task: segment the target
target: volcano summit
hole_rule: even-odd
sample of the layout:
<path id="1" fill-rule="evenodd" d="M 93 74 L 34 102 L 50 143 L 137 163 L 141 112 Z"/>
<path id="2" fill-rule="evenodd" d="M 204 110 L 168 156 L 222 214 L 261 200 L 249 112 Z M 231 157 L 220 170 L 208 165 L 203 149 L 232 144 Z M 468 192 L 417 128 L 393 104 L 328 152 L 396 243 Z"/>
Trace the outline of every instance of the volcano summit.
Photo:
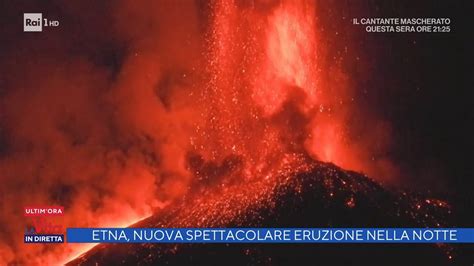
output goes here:
<path id="1" fill-rule="evenodd" d="M 199 189 L 191 196 L 162 210 L 131 227 L 175 228 L 184 227 L 376 227 L 419 227 L 430 226 L 434 227 L 448 221 L 451 212 L 449 207 L 444 201 L 427 200 L 404 193 L 399 194 L 388 191 L 366 176 L 352 171 L 346 171 L 332 164 L 313 161 L 308 168 L 290 176 L 281 176 L 278 182 L 270 183 L 265 179 L 236 186 L 216 186 L 205 189 Z M 350 263 L 370 265 L 395 265 L 417 263 L 436 265 L 444 265 L 453 260 L 465 260 L 463 251 L 444 245 L 388 245 L 351 244 L 347 245 L 331 244 L 182 244 L 101 244 L 67 264 L 74 265 L 217 265 L 222 263 L 236 265 L 285 265 L 318 264 L 328 262 L 339 265 Z"/>

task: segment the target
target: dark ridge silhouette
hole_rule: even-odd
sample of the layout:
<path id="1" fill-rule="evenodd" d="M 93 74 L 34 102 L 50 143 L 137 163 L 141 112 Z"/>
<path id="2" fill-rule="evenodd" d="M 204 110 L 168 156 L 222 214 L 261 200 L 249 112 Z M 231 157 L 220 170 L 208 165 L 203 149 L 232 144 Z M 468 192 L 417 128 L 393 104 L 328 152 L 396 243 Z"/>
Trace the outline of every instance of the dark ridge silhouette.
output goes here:
<path id="1" fill-rule="evenodd" d="M 228 207 L 234 204 L 232 196 L 222 194 L 221 199 L 213 199 L 212 204 L 202 199 L 205 192 L 201 191 L 179 203 L 171 205 L 158 213 L 132 226 L 156 228 L 169 227 L 438 227 L 447 226 L 452 218 L 450 207 L 444 201 L 423 198 L 419 196 L 392 192 L 384 188 L 366 176 L 352 171 L 346 171 L 332 164 L 315 162 L 309 170 L 297 174 L 266 191 L 270 196 L 258 204 L 250 205 L 243 209 Z M 467 262 L 472 258 L 469 248 L 457 246 L 426 244 L 101 244 L 66 265 L 329 265 L 450 265 Z M 233 215 L 228 219 L 229 208 Z"/>

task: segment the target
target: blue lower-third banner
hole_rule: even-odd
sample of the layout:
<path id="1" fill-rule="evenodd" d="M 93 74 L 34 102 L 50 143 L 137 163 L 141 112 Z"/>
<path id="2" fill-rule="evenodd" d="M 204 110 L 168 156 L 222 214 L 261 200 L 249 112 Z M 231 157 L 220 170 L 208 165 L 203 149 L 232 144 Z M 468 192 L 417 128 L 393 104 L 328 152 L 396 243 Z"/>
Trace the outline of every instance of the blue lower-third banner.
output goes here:
<path id="1" fill-rule="evenodd" d="M 67 242 L 72 243 L 474 243 L 474 228 L 67 228 Z"/>

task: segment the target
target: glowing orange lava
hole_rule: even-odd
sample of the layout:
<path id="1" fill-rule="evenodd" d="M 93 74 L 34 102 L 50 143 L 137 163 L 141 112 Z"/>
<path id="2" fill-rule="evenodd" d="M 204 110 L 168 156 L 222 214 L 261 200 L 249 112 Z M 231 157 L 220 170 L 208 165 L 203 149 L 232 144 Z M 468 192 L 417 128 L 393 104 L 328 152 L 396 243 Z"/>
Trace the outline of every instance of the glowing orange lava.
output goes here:
<path id="1" fill-rule="evenodd" d="M 219 216 L 220 222 L 255 204 L 271 204 L 271 193 L 277 184 L 285 184 L 290 174 L 309 169 L 311 158 L 335 163 L 343 167 L 371 172 L 359 145 L 353 145 L 346 122 L 352 107 L 348 105 L 352 97 L 346 76 L 338 63 L 323 56 L 332 48 L 317 41 L 322 39 L 315 1 L 302 0 L 260 1 L 215 0 L 208 4 L 208 13 L 196 7 L 189 7 L 169 1 L 153 1 L 153 8 L 129 2 L 122 3 L 114 16 L 136 18 L 138 25 L 115 21 L 119 27 L 118 38 L 128 45 L 122 62 L 116 71 L 90 67 L 87 62 L 80 61 L 77 68 L 53 75 L 46 71 L 34 85 L 44 88 L 40 92 L 14 94 L 10 101 L 29 98 L 39 118 L 29 115 L 29 107 L 9 115 L 19 120 L 18 136 L 26 138 L 20 145 L 27 153 L 7 161 L 12 187 L 20 187 L 16 182 L 18 172 L 38 183 L 37 172 L 41 172 L 48 181 L 36 198 L 22 199 L 45 202 L 62 201 L 61 197 L 51 198 L 47 191 L 53 188 L 61 192 L 71 190 L 71 204 L 66 210 L 66 226 L 120 226 L 127 225 L 151 214 L 191 193 L 201 193 L 202 206 L 174 219 L 181 226 L 212 225 L 212 217 Z M 85 247 L 66 245 L 51 251 L 36 247 L 34 254 L 20 244 L 15 248 L 25 255 L 21 259 L 35 264 L 49 264 L 81 253 Z M 38 69 L 54 69 L 54 74 L 62 67 L 52 64 Z M 21 231 L 15 228 L 15 239 L 21 239 Z M 204 46 L 202 54 L 194 55 L 200 45 Z M 36 149 L 29 149 L 31 142 L 39 143 Z M 77 73 L 87 73 L 86 77 L 75 78 Z M 347 202 L 349 207 L 357 206 L 354 200 Z M 9 254 L 7 261 L 11 261 L 16 254 Z M 24 195 L 35 194 L 26 188 Z"/>

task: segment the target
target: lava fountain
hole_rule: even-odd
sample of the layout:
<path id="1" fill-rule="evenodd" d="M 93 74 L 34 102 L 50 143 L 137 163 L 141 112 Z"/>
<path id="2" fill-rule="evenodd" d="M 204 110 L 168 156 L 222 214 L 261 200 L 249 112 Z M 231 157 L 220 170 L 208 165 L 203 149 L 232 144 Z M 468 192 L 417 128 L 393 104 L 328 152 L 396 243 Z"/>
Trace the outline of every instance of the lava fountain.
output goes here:
<path id="1" fill-rule="evenodd" d="M 47 141 L 62 144 L 48 152 L 49 168 L 50 179 L 64 181 L 64 176 L 73 176 L 83 186 L 66 211 L 72 215 L 66 220 L 67 226 L 116 226 L 135 221 L 150 213 L 169 214 L 165 221 L 147 224 L 151 226 L 225 226 L 243 213 L 275 205 L 275 198 L 282 187 L 298 193 L 311 186 L 297 180 L 297 174 L 314 170 L 317 161 L 331 162 L 342 167 L 378 176 L 372 167 L 370 151 L 365 151 L 359 140 L 354 139 L 348 120 L 355 105 L 348 78 L 337 59 L 328 56 L 330 49 L 319 24 L 317 2 L 302 0 L 214 0 L 195 10 L 186 11 L 202 24 L 202 28 L 188 32 L 186 28 L 195 26 L 192 22 L 183 23 L 182 7 L 171 2 L 160 1 L 154 3 L 172 6 L 172 12 L 161 12 L 172 22 L 160 28 L 153 23 L 157 16 L 146 7 L 141 10 L 132 4 L 124 2 L 115 15 L 122 17 L 122 13 L 143 20 L 140 27 L 122 23 L 117 39 L 126 39 L 130 51 L 112 76 L 100 84 L 100 71 L 90 71 L 90 80 L 80 79 L 80 84 L 88 89 L 86 93 L 80 91 L 76 97 L 85 101 L 73 106 L 79 117 L 65 119 L 58 134 L 53 119 L 61 116 L 64 99 L 58 100 L 58 111 L 47 113 L 53 104 L 46 105 L 41 127 L 54 136 Z M 83 73 L 87 65 L 64 75 L 63 81 L 46 83 L 53 100 L 61 98 L 63 88 L 77 83 L 70 73 Z M 36 254 L 56 254 L 47 263 L 72 252 L 69 245 L 55 253 L 54 248 L 33 253 L 19 261 L 36 261 Z M 34 173 L 43 171 L 43 156 L 40 152 L 33 164 L 28 160 L 13 163 L 19 169 L 30 169 Z M 312 187 L 320 183 L 330 189 L 326 192 L 330 200 L 338 186 L 345 187 L 348 182 L 316 178 Z M 184 64 L 194 46 L 184 46 L 189 43 L 202 43 L 203 51 L 198 55 L 199 67 Z M 352 208 L 359 205 L 352 192 L 342 198 L 345 206 Z M 29 126 L 26 135 L 34 135 L 33 140 L 43 144 L 43 136 Z M 183 65 L 193 70 L 168 75 L 166 71 Z M 66 134 L 74 136 L 73 144 L 59 142 Z M 329 176 L 339 171 L 327 166 L 323 172 Z M 91 127 L 94 131 L 78 134 L 69 133 Z M 82 119 L 87 122 L 73 126 L 63 126 Z M 66 179 L 65 188 L 73 187 L 74 181 Z M 46 196 L 36 199 L 46 203 L 53 202 Z M 129 188 L 140 186 L 147 188 L 140 192 Z M 32 97 L 40 107 L 44 99 Z M 16 124 L 35 125 L 36 120 Z M 69 165 L 69 158 L 75 159 L 77 166 Z M 97 82 L 100 93 L 92 91 Z M 89 101 L 96 93 L 97 103 Z M 245 225 L 245 219 L 239 218 L 239 225 Z M 85 216 L 88 223 L 77 222 Z M 29 98 L 19 93 L 18 99 Z M 91 140 L 86 138 L 87 134 L 95 136 Z M 11 180 L 21 180 L 12 174 Z M 138 38 L 143 30 L 145 37 Z M 172 28 L 173 23 L 182 27 Z M 18 117 L 26 117 L 20 111 Z"/>
<path id="2" fill-rule="evenodd" d="M 305 142 L 309 139 L 314 113 L 319 103 L 318 98 L 317 61 L 315 27 L 315 5 L 309 1 L 251 2 L 216 1 L 212 6 L 212 21 L 208 35 L 207 74 L 209 81 L 201 92 L 201 103 L 204 107 L 205 124 L 197 127 L 192 139 L 193 151 L 205 160 L 214 161 L 219 164 L 232 157 L 239 162 L 241 179 L 259 179 L 278 172 L 282 161 L 291 162 L 293 157 L 306 156 Z"/>
<path id="3" fill-rule="evenodd" d="M 344 158 L 351 158 L 351 149 L 337 150 L 344 145 L 341 140 L 347 140 L 344 129 L 345 107 L 333 103 L 346 102 L 349 95 L 344 89 L 345 84 L 336 84 L 339 90 L 326 90 L 328 86 L 323 78 L 317 78 L 324 65 L 318 55 L 330 47 L 318 46 L 318 29 L 315 3 L 311 1 L 233 1 L 220 0 L 209 3 L 210 23 L 206 34 L 204 58 L 205 64 L 203 85 L 197 89 L 198 97 L 193 106 L 199 115 L 194 121 L 194 129 L 189 137 L 190 145 L 186 160 L 187 169 L 193 178 L 183 199 L 193 198 L 193 202 L 171 203 L 172 207 L 194 205 L 192 210 L 172 214 L 171 221 L 163 225 L 175 227 L 184 226 L 222 226 L 231 221 L 239 214 L 259 206 L 273 206 L 274 189 L 287 186 L 302 191 L 302 184 L 290 178 L 301 172 L 308 171 L 314 167 L 313 159 L 338 162 L 338 156 L 344 153 Z M 343 76 L 339 70 L 336 75 Z"/>

